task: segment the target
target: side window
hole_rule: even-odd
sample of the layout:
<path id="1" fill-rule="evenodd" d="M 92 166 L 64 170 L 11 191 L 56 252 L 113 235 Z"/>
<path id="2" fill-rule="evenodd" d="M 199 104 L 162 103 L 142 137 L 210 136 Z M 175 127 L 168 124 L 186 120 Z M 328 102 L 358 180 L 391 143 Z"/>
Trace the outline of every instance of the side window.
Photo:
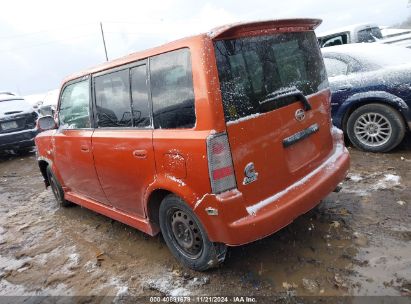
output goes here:
<path id="1" fill-rule="evenodd" d="M 154 128 L 190 128 L 194 127 L 196 119 L 194 105 L 194 97 L 192 76 L 191 59 L 189 49 L 181 49 L 150 58 L 151 92 L 152 95 Z"/>
<path id="2" fill-rule="evenodd" d="M 97 117 L 97 123 L 98 127 L 132 127 L 132 121 L 129 85 L 129 69 L 94 77 Z"/>
<path id="3" fill-rule="evenodd" d="M 90 119 L 89 110 L 90 108 L 89 103 L 90 99 L 89 80 L 85 80 L 75 83 L 71 84 L 65 87 L 61 97 L 59 112 L 59 118 L 60 126 L 65 129 L 90 128 Z"/>
<path id="4" fill-rule="evenodd" d="M 151 126 L 150 117 L 150 109 L 148 95 L 147 78 L 146 69 L 146 65 L 141 65 L 130 70 L 131 76 L 131 84 L 132 104 L 133 122 L 134 120 L 133 126 L 142 128 Z"/>
<path id="5" fill-rule="evenodd" d="M 337 45 L 347 44 L 348 42 L 348 35 L 346 34 L 342 34 L 331 37 L 328 38 L 322 41 L 322 47 L 327 47 Z"/>
<path id="6" fill-rule="evenodd" d="M 328 77 L 332 77 L 340 75 L 344 75 L 347 74 L 348 69 L 348 65 L 344 62 L 343 61 L 332 58 L 324 58 L 324 61 L 326 68 L 328 76 Z"/>

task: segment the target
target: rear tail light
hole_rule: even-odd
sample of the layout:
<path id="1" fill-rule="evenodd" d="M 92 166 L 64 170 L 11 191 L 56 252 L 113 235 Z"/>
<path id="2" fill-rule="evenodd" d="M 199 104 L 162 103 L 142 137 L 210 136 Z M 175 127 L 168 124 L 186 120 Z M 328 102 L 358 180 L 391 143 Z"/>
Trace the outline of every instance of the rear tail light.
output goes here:
<path id="1" fill-rule="evenodd" d="M 207 138 L 207 149 L 209 170 L 212 192 L 216 194 L 232 189 L 236 187 L 236 182 L 234 172 L 233 164 L 227 134 L 223 133 L 219 133 L 221 134 L 212 135 Z"/>

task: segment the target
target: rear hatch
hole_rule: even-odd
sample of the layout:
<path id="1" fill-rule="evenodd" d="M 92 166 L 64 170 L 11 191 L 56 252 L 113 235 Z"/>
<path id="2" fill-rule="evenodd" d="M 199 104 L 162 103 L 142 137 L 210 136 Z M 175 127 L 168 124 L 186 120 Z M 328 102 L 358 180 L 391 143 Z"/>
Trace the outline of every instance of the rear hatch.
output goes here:
<path id="1" fill-rule="evenodd" d="M 293 29 L 288 28 L 286 32 L 273 32 L 269 34 L 265 31 L 253 32 L 253 36 L 240 35 L 236 38 L 232 36 L 228 39 L 215 39 L 214 44 L 227 131 L 238 188 L 244 195 L 247 205 L 252 205 L 287 188 L 301 179 L 322 163 L 333 149 L 330 127 L 331 127 L 328 82 L 322 58 L 313 29 L 301 31 L 301 27 Z M 256 175 L 252 175 L 252 162 Z"/>

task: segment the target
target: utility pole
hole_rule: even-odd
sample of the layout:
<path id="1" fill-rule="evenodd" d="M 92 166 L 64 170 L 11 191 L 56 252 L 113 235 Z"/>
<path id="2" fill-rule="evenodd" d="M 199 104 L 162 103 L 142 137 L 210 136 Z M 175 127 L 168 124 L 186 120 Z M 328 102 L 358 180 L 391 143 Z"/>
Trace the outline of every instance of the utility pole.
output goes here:
<path id="1" fill-rule="evenodd" d="M 102 22 L 100 22 L 100 27 L 102 36 L 103 46 L 104 44 L 104 49 L 105 53 L 106 61 L 108 61 L 108 57 L 107 52 L 105 40 L 103 29 Z"/>

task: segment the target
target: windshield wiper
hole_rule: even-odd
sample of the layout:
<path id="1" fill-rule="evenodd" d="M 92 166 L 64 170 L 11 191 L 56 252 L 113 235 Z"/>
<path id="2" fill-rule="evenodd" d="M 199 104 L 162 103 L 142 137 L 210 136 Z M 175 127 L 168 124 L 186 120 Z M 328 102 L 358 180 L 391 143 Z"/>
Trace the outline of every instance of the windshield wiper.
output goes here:
<path id="1" fill-rule="evenodd" d="M 311 110 L 312 108 L 309 102 L 302 92 L 295 87 L 295 86 L 292 87 L 282 88 L 274 91 L 265 96 L 264 100 L 259 101 L 260 105 L 261 105 L 284 98 L 289 97 L 294 97 L 302 103 L 305 111 Z"/>

